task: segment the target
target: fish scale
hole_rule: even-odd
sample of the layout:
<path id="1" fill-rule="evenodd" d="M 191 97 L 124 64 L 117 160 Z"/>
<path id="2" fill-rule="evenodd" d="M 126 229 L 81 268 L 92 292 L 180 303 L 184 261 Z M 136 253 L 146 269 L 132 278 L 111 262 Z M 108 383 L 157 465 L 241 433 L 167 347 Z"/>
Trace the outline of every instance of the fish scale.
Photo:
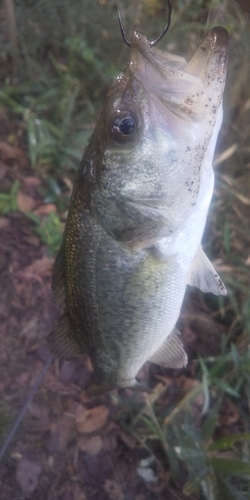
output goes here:
<path id="1" fill-rule="evenodd" d="M 62 310 L 58 326 L 49 336 L 48 341 L 52 352 L 66 359 L 84 353 L 90 357 L 94 371 L 95 382 L 102 391 L 118 387 L 137 387 L 136 374 L 147 359 L 164 366 L 178 368 L 185 366 L 187 359 L 176 326 L 187 283 L 206 291 L 226 295 L 225 287 L 201 247 L 201 240 L 212 195 L 214 178 L 212 167 L 212 159 L 222 119 L 222 101 L 227 65 L 227 33 L 222 27 L 215 27 L 205 38 L 188 65 L 183 58 L 155 50 L 143 35 L 135 32 L 129 44 L 131 53 L 131 63 L 112 85 L 89 145 L 83 157 L 75 182 L 62 245 L 55 263 L 52 288 Z"/>

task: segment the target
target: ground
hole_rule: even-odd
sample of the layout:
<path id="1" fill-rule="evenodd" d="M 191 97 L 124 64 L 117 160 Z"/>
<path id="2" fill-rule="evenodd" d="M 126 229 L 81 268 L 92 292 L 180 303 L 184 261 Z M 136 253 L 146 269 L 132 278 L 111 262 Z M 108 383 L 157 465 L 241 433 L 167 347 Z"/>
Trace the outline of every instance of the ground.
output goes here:
<path id="1" fill-rule="evenodd" d="M 161 443 L 149 435 L 142 438 L 131 431 L 131 423 L 136 413 L 148 416 L 153 402 L 157 402 L 158 411 L 168 415 L 190 390 L 194 390 L 200 384 L 196 377 L 197 355 L 210 356 L 219 354 L 221 337 L 226 328 L 213 319 L 213 315 L 202 294 L 189 291 L 180 321 L 183 341 L 189 356 L 189 364 L 185 370 L 165 370 L 149 363 L 140 371 L 140 378 L 156 391 L 148 396 L 144 393 L 133 394 L 128 390 L 118 391 L 92 398 L 87 395 L 86 390 L 91 381 L 92 374 L 91 363 L 86 357 L 73 362 L 54 359 L 22 422 L 5 454 L 0 469 L 0 500 L 20 500 L 27 497 L 33 500 L 155 500 L 197 498 L 183 495 L 182 488 L 187 479 L 187 472 L 184 466 L 181 472 L 179 485 L 174 482 L 167 458 Z M 1 327 L 0 376 L 1 396 L 2 439 L 6 436 L 50 354 L 46 345 L 46 337 L 58 320 L 59 313 L 51 292 L 51 280 L 54 258 L 48 256 L 48 249 L 34 232 L 34 224 L 25 213 L 30 211 L 39 217 L 57 208 L 52 205 L 45 205 L 40 190 L 44 180 L 30 168 L 26 150 L 2 141 L 0 145 L 1 160 L 0 171 L 2 189 L 7 192 L 15 180 L 20 182 L 17 198 L 17 209 L 0 217 L 1 249 L 0 264 L 1 280 L 0 315 Z M 232 401 L 225 399 L 220 409 L 217 428 L 218 438 L 242 430 L 239 412 Z M 193 417 L 199 429 L 202 419 L 201 413 L 204 403 L 204 396 L 198 393 L 191 405 Z M 149 451 L 147 438 L 154 456 Z"/>

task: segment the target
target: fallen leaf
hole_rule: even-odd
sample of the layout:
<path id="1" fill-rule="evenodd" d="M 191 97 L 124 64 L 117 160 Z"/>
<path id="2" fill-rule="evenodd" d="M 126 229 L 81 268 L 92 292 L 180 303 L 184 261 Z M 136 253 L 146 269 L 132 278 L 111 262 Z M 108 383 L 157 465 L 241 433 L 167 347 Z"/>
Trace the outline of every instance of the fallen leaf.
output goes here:
<path id="1" fill-rule="evenodd" d="M 47 204 L 39 206 L 34 212 L 35 215 L 49 215 L 52 211 L 54 214 L 57 210 L 57 208 L 55 204 L 49 203 L 51 204 Z"/>
<path id="2" fill-rule="evenodd" d="M 51 425 L 51 432 L 50 437 L 47 443 L 47 450 L 51 453 L 57 450 L 63 450 L 67 445 L 72 438 L 74 434 L 74 419 L 71 415 L 64 413 L 60 421 L 56 423 L 54 421 Z"/>
<path id="3" fill-rule="evenodd" d="M 17 195 L 17 201 L 18 209 L 23 212 L 30 212 L 34 209 L 36 205 L 36 201 L 31 197 L 22 193 L 20 190 Z"/>
<path id="4" fill-rule="evenodd" d="M 72 484 L 74 485 L 71 485 L 71 489 L 73 493 L 74 497 L 74 500 L 87 500 L 87 498 L 85 494 L 81 489 L 80 485 L 76 484 Z"/>
<path id="5" fill-rule="evenodd" d="M 48 420 L 48 416 L 49 412 L 48 406 L 39 404 L 33 401 L 32 401 L 29 406 L 29 411 L 33 417 L 37 418 L 44 426 L 46 424 Z"/>
<path id="6" fill-rule="evenodd" d="M 91 409 L 87 409 L 83 407 L 82 411 L 77 415 L 76 420 L 76 428 L 79 433 L 91 433 L 103 427 L 107 423 L 108 415 L 109 411 L 107 407 L 103 405 L 101 405 Z"/>
<path id="7" fill-rule="evenodd" d="M 27 386 L 27 382 L 29 378 L 29 372 L 24 372 L 20 374 L 16 379 L 17 384 L 22 387 L 23 387 Z"/>
<path id="8" fill-rule="evenodd" d="M 37 259 L 32 262 L 33 263 L 29 265 L 16 272 L 15 274 L 18 278 L 22 278 L 33 279 L 40 281 L 41 279 L 46 277 L 50 277 L 52 271 L 52 267 L 54 263 L 54 259 L 44 255 L 41 259 Z"/>
<path id="9" fill-rule="evenodd" d="M 0 217 L 0 229 L 4 229 L 5 228 L 9 225 L 10 221 L 11 220 L 7 217 Z"/>
<path id="10" fill-rule="evenodd" d="M 16 473 L 16 478 L 17 482 L 25 495 L 29 495 L 33 493 L 36 489 L 39 477 L 42 471 L 42 468 L 40 464 L 33 461 L 27 459 L 23 457 L 18 463 Z"/>
<path id="11" fill-rule="evenodd" d="M 63 383 L 67 384 L 72 383 L 74 377 L 75 371 L 75 363 L 71 361 L 63 360 L 60 369 L 60 378 Z"/>
<path id="12" fill-rule="evenodd" d="M 103 443 L 102 438 L 98 435 L 96 435 L 89 438 L 82 436 L 80 440 L 79 446 L 81 450 L 93 456 L 97 455 L 102 448 L 103 447 Z"/>
<path id="13" fill-rule="evenodd" d="M 105 450 L 110 451 L 112 454 L 115 451 L 118 445 L 118 429 L 115 427 L 113 428 L 107 432 L 106 432 L 104 437 L 103 438 Z"/>
<path id="14" fill-rule="evenodd" d="M 65 386 L 59 379 L 50 372 L 47 372 L 46 376 L 43 382 L 43 384 L 45 387 L 46 388 L 53 392 L 63 394 L 67 393 Z"/>
<path id="15" fill-rule="evenodd" d="M 123 442 L 128 448 L 133 449 L 135 448 L 136 444 L 137 443 L 135 437 L 130 434 L 122 430 L 119 431 L 119 436 L 120 438 Z"/>
<path id="16" fill-rule="evenodd" d="M 124 495 L 121 489 L 120 485 L 119 485 L 115 482 L 107 479 L 104 484 L 103 488 L 104 490 L 107 494 L 109 500 L 122 500 L 124 499 Z"/>
<path id="17" fill-rule="evenodd" d="M 70 384 L 72 383 L 84 389 L 88 386 L 91 380 L 91 374 L 87 367 L 86 368 L 86 363 L 84 359 L 78 359 L 80 360 L 68 361 L 63 361 L 60 368 L 60 379 L 66 384 Z"/>
<path id="18" fill-rule="evenodd" d="M 8 161 L 15 161 L 15 160 L 21 163 L 24 163 L 24 160 L 27 160 L 26 154 L 20 148 L 12 146 L 7 143 L 3 141 L 0 141 L 0 157 L 3 162 Z"/>
<path id="19" fill-rule="evenodd" d="M 28 187 L 37 187 L 41 185 L 41 181 L 38 177 L 28 176 L 23 179 L 24 184 Z"/>
<path id="20" fill-rule="evenodd" d="M 225 399 L 222 404 L 219 414 L 219 425 L 229 427 L 238 422 L 238 421 L 240 417 L 239 411 L 237 407 L 231 400 L 227 399 Z"/>
<path id="21" fill-rule="evenodd" d="M 199 385 L 199 381 L 195 379 L 182 375 L 177 379 L 177 383 L 176 384 L 177 388 L 182 389 L 186 392 L 188 392 L 193 389 Z M 202 390 L 191 402 L 191 408 L 194 409 L 194 407 L 202 408 L 204 404 L 204 394 Z"/>
<path id="22" fill-rule="evenodd" d="M 25 243 L 29 243 L 28 244 L 36 247 L 40 247 L 41 246 L 41 242 L 38 237 L 33 234 L 26 236 L 24 238 Z"/>
<path id="23" fill-rule="evenodd" d="M 249 255 L 246 260 L 245 263 L 245 265 L 250 266 L 250 255 Z"/>

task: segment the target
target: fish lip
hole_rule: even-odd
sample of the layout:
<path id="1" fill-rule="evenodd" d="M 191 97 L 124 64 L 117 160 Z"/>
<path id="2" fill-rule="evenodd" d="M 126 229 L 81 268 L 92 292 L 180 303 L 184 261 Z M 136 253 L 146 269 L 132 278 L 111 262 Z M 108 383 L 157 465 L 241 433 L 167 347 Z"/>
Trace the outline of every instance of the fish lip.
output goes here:
<path id="1" fill-rule="evenodd" d="M 228 33 L 226 29 L 220 26 L 217 26 L 213 28 L 212 29 L 205 39 L 205 40 L 209 37 L 211 36 L 211 40 L 212 40 L 215 47 L 215 44 L 218 48 L 222 48 L 227 46 L 228 44 L 229 36 L 228 38 Z"/>
<path id="2" fill-rule="evenodd" d="M 136 66 L 136 52 L 140 54 L 146 60 L 159 70 L 164 69 L 165 65 L 160 62 L 159 56 L 160 50 L 150 47 L 150 43 L 145 36 L 138 32 L 134 32 L 131 41 L 131 49 L 132 53 L 130 66 L 133 71 L 133 66 Z M 226 29 L 220 26 L 215 26 L 217 27 L 212 28 L 205 38 L 199 46 L 197 50 L 201 49 L 202 51 L 204 46 L 210 46 L 210 50 L 214 51 L 215 49 L 220 50 L 227 47 L 229 38 L 228 33 Z M 172 66 L 169 64 L 167 69 L 172 69 L 173 73 L 177 70 L 170 67 Z M 180 63 L 180 68 L 185 71 L 185 70 Z M 183 58 L 179 58 L 179 59 L 183 61 Z"/>
<path id="3" fill-rule="evenodd" d="M 148 101 L 151 103 L 152 109 L 158 109 L 162 117 L 166 116 L 166 121 L 170 122 L 171 118 L 170 112 L 186 121 L 201 122 L 211 114 L 215 114 L 221 102 L 226 78 L 228 34 L 224 28 L 217 26 L 210 31 L 197 49 L 190 61 L 183 66 L 181 58 L 176 57 L 174 63 L 168 53 L 162 52 L 155 48 L 150 48 L 148 40 L 139 33 L 134 33 L 131 42 L 131 57 L 130 70 L 135 80 L 141 83 L 146 93 Z"/>

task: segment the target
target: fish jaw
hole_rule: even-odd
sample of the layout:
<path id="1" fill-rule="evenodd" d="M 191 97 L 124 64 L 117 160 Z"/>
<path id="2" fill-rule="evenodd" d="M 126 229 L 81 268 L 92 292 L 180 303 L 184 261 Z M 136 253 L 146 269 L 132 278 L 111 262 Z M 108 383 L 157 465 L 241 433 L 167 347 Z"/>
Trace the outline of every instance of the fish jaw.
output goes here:
<path id="1" fill-rule="evenodd" d="M 139 33 L 135 33 L 131 42 L 131 63 L 124 73 L 118 77 L 110 91 L 104 113 L 101 119 L 107 129 L 115 114 L 125 109 L 131 110 L 139 116 L 140 130 L 134 143 L 125 146 L 112 143 L 108 137 L 98 175 L 103 197 L 107 200 L 117 197 L 126 204 L 126 200 L 143 205 L 156 210 L 154 216 L 163 217 L 167 236 L 179 229 L 190 213 L 195 209 L 205 166 L 212 158 L 221 121 L 221 104 L 225 81 L 227 60 L 227 34 L 223 28 L 213 28 L 188 64 L 181 58 L 166 55 L 149 46 L 147 39 Z"/>
<path id="2" fill-rule="evenodd" d="M 131 62 L 130 66 L 136 78 L 143 83 L 150 93 L 156 94 L 169 110 L 184 120 L 202 122 L 211 112 L 215 113 L 221 101 L 224 89 L 227 67 L 227 55 L 228 35 L 226 29 L 219 27 L 215 27 L 210 31 L 205 39 L 199 47 L 188 64 L 184 68 L 184 61 L 180 57 L 180 62 L 175 65 L 165 56 L 160 58 L 158 50 L 150 48 L 147 39 L 139 33 L 134 33 L 131 43 L 132 47 Z"/>
<path id="3" fill-rule="evenodd" d="M 66 289 L 65 305 L 70 321 L 70 325 L 82 352 L 90 356 L 97 382 L 109 389 L 134 385 L 137 372 L 146 360 L 156 352 L 173 329 L 178 317 L 190 272 L 191 264 L 198 250 L 212 193 L 213 177 L 211 162 L 221 121 L 221 105 L 226 59 L 226 43 L 217 39 L 224 39 L 218 30 L 207 38 L 197 56 L 188 64 L 181 58 L 168 56 L 149 48 L 144 40 L 142 47 L 132 42 L 131 64 L 112 86 L 107 101 L 81 165 L 75 185 L 65 231 L 61 283 Z M 119 143 L 110 136 L 110 126 L 125 109 L 137 116 L 138 132 L 132 142 Z M 196 88 L 198 100 L 190 101 Z M 202 111 L 199 116 L 199 101 Z"/>

